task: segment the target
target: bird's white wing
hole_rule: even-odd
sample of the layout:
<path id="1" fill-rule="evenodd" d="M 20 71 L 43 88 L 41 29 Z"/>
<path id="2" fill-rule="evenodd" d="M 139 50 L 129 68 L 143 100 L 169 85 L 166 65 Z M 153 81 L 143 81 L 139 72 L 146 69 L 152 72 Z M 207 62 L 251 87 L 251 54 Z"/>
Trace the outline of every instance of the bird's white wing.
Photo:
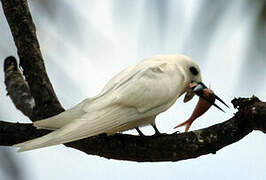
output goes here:
<path id="1" fill-rule="evenodd" d="M 181 94 L 184 88 L 184 78 L 176 68 L 176 66 L 162 62 L 155 62 L 153 63 L 144 63 L 132 69 L 131 76 L 126 76 L 114 86 L 111 88 L 107 89 L 103 95 L 91 101 L 89 101 L 81 106 L 84 113 L 78 118 L 65 125 L 61 128 L 50 133 L 42 137 L 23 143 L 16 145 L 22 151 L 59 144 L 65 143 L 96 135 L 103 133 L 112 132 L 113 128 L 119 131 L 119 127 L 123 127 L 123 131 L 128 124 L 128 128 L 134 128 L 131 124 L 135 121 L 153 116 L 155 116 L 169 108 Z"/>
<path id="2" fill-rule="evenodd" d="M 140 72 L 142 68 L 134 66 L 130 66 L 115 76 L 107 83 L 103 89 L 100 94 L 92 98 L 88 98 L 83 101 L 79 104 L 74 107 L 63 112 L 57 115 L 41 120 L 34 122 L 33 125 L 39 129 L 42 129 L 55 130 L 60 128 L 74 120 L 79 118 L 86 113 L 95 111 L 96 110 L 100 108 L 100 106 L 105 106 L 105 104 L 100 100 L 104 99 L 100 97 L 104 96 L 107 92 L 111 92 L 114 89 L 119 85 L 126 82 L 136 74 Z M 105 102 L 107 102 L 107 99 L 105 99 Z M 82 107 L 86 106 L 86 108 Z"/>
<path id="3" fill-rule="evenodd" d="M 118 84 L 115 90 L 115 94 L 116 98 L 116 103 L 121 104 L 124 106 L 132 107 L 136 108 L 139 113 L 144 113 L 156 109 L 158 110 L 157 114 L 167 109 L 157 109 L 158 107 L 164 108 L 164 105 L 171 105 L 174 100 L 180 95 L 184 88 L 184 78 L 179 70 L 178 71 L 175 65 L 166 62 L 154 61 L 151 63 L 144 62 L 139 65 L 142 67 L 140 71 L 130 78 L 125 82 Z"/>

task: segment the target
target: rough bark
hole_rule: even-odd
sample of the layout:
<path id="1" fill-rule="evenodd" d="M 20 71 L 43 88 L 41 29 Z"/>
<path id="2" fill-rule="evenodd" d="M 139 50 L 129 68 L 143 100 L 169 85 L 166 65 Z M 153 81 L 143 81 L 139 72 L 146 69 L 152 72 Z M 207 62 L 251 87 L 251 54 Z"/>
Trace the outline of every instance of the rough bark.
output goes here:
<path id="1" fill-rule="evenodd" d="M 109 137 L 102 135 L 84 139 L 66 144 L 65 145 L 79 150 L 89 154 L 120 160 L 128 160 L 142 162 L 176 161 L 193 158 L 210 153 L 214 153 L 220 149 L 241 139 L 254 130 L 259 130 L 266 133 L 266 103 L 261 101 L 255 97 L 251 98 L 240 98 L 232 100 L 233 106 L 239 110 L 232 118 L 222 123 L 203 129 L 186 133 L 156 136 L 146 136 L 146 137 L 130 135 L 118 134 Z M 5 62 L 5 81 L 8 93 L 17 108 L 30 118 L 32 121 L 57 114 L 64 110 L 61 106 L 56 96 L 46 73 L 43 60 L 36 35 L 35 29 L 26 0 L 1 0 L 4 11 L 12 33 L 17 48 L 21 66 L 23 70 L 24 79 L 17 67 L 15 57 L 7 58 Z M 41 136 L 51 132 L 47 130 L 38 130 L 30 124 L 11 123 L 0 121 L 0 145 L 8 146 Z M 30 107 L 22 107 L 27 105 L 27 100 L 33 98 L 35 102 L 34 108 Z M 26 99 L 23 95 L 27 94 Z"/>

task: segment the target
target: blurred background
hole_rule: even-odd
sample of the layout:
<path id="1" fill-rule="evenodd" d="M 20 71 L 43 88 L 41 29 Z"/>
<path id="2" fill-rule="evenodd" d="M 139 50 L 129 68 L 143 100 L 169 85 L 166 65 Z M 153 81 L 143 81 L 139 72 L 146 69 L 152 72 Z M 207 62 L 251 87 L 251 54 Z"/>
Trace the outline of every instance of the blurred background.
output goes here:
<path id="1" fill-rule="evenodd" d="M 232 107 L 225 113 L 220 112 L 216 108 L 212 108 L 192 125 L 191 130 L 207 127 L 214 124 L 222 122 L 233 116 L 234 110 L 230 102 L 235 97 L 249 97 L 254 94 L 262 100 L 266 101 L 266 0 L 225 0 L 221 1 L 201 0 L 143 0 L 75 1 L 51 0 L 30 0 L 29 4 L 36 27 L 41 49 L 45 60 L 47 71 L 57 94 L 64 107 L 69 108 L 77 104 L 87 97 L 95 96 L 112 77 L 126 67 L 157 54 L 182 53 L 192 58 L 200 65 L 203 79 L 206 84 L 210 83 L 213 90 Z M 74 149 L 68 148 L 61 145 L 22 153 L 17 153 L 12 147 L 0 147 L 0 179 L 11 180 L 84 179 L 150 179 L 154 180 L 169 179 L 265 179 L 266 175 L 265 167 L 266 157 L 266 136 L 260 132 L 254 131 L 239 142 L 224 148 L 213 155 L 207 155 L 194 159 L 177 162 L 145 163 L 111 160 L 89 155 Z M 186 104 L 182 104 L 182 97 L 166 112 L 158 116 L 156 122 L 160 131 L 166 133 L 174 132 L 173 127 L 189 117 L 198 99 Z M 1 106 L 0 111 L 0 119 L 12 122 L 31 122 L 16 109 L 6 94 L 4 83 L 4 75 L 2 70 L 0 77 L 1 82 L 0 89 Z M 3 61 L 5 57 L 16 54 L 16 48 L 1 7 L 0 12 L 0 49 L 1 69 L 3 69 Z M 143 127 L 143 132 L 148 135 L 154 134 L 151 127 Z M 125 133 L 138 134 L 133 130 Z M 184 131 L 182 127 L 178 130 Z"/>

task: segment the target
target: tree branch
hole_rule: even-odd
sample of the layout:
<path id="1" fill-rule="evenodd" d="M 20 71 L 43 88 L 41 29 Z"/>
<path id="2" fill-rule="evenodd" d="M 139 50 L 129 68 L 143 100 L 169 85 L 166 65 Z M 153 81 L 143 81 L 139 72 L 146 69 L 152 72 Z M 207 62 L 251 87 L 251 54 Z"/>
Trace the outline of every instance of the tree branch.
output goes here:
<path id="1" fill-rule="evenodd" d="M 34 98 L 36 105 L 34 108 L 32 120 L 42 119 L 59 113 L 64 111 L 60 103 L 57 98 L 46 72 L 42 55 L 40 49 L 36 34 L 36 30 L 29 10 L 28 5 L 26 0 L 1 0 L 3 9 L 14 39 L 17 49 L 20 60 L 20 65 L 23 69 L 23 73 L 28 84 L 32 95 Z"/>
<path id="2" fill-rule="evenodd" d="M 88 154 L 101 156 L 109 159 L 126 160 L 142 162 L 176 161 L 194 158 L 211 153 L 215 154 L 219 150 L 224 147 L 240 140 L 254 130 L 260 130 L 265 133 L 266 131 L 266 103 L 261 101 L 255 97 L 250 98 L 243 98 L 235 99 L 232 101 L 234 105 L 238 110 L 234 117 L 224 122 L 207 128 L 185 133 L 156 136 L 138 136 L 121 134 L 117 134 L 113 136 L 106 136 L 102 135 L 84 139 L 66 144 L 66 146 L 74 148 L 84 152 Z M 38 130 L 30 124 L 25 124 L 0 122 L 0 145 L 11 145 L 44 135 L 51 131 L 45 130 Z"/>
<path id="3" fill-rule="evenodd" d="M 23 77 L 23 76 L 18 68 L 16 60 L 14 57 L 10 56 L 11 57 L 6 58 L 4 64 L 5 82 L 7 89 L 6 87 L 9 96 L 16 107 L 18 109 L 25 115 L 32 119 L 32 116 L 33 108 L 35 105 L 34 99 L 31 95 L 28 85 L 25 81 Z"/>

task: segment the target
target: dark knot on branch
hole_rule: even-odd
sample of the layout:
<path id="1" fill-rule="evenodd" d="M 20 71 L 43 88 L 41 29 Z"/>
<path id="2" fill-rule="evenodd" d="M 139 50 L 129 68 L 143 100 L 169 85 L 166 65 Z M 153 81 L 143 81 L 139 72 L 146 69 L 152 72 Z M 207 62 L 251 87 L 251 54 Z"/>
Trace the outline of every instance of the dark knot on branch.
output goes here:
<path id="1" fill-rule="evenodd" d="M 253 95 L 252 97 L 248 98 L 244 98 L 238 97 L 240 98 L 235 98 L 230 102 L 233 104 L 234 108 L 238 109 L 239 110 L 245 109 L 250 106 L 254 105 L 254 103 L 259 102 L 261 102 L 258 97 L 257 97 Z"/>
<path id="2" fill-rule="evenodd" d="M 16 57 L 10 56 L 6 58 L 4 62 L 4 69 L 5 73 L 8 69 L 12 68 L 13 71 L 15 71 L 19 68 L 17 66 L 17 62 L 15 58 Z"/>
<path id="3" fill-rule="evenodd" d="M 252 97 L 248 98 L 236 98 L 232 100 L 232 105 L 233 103 L 234 107 L 238 109 L 238 111 L 235 116 L 242 120 L 247 121 L 248 125 L 254 130 L 260 130 L 265 133 L 266 133 L 266 107 L 265 102 L 259 101 L 261 100 L 257 97 L 253 95 Z"/>

